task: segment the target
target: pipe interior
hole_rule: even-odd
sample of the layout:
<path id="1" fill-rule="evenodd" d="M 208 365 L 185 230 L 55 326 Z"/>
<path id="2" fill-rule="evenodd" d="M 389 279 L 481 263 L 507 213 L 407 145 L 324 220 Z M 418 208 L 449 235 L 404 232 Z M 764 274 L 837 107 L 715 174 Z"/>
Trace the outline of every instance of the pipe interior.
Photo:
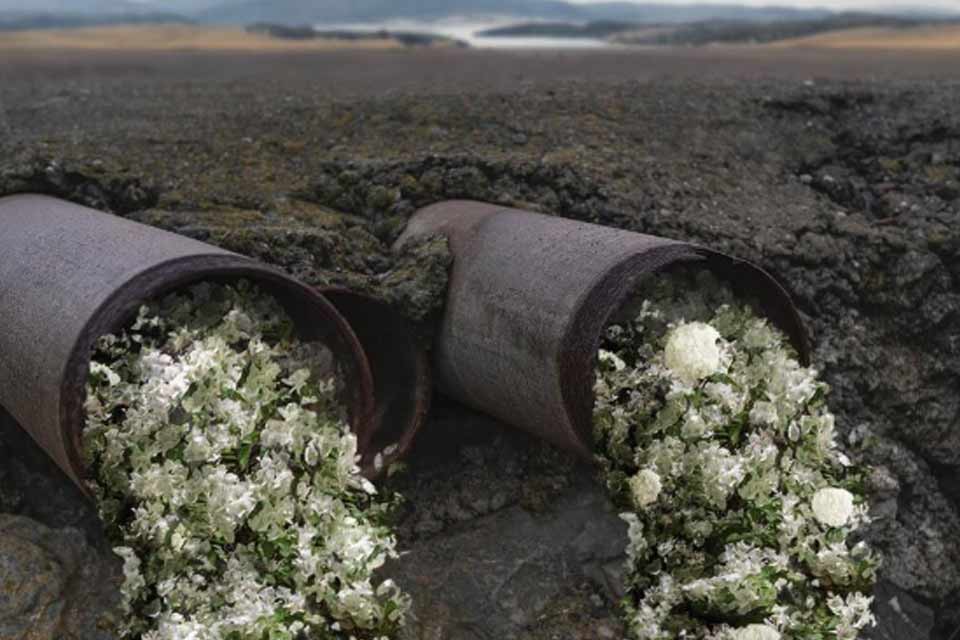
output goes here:
<path id="1" fill-rule="evenodd" d="M 368 436 L 364 424 L 368 410 L 364 405 L 364 395 L 370 395 L 369 371 L 365 362 L 358 361 L 350 339 L 336 324 L 336 310 L 318 294 L 306 287 L 281 275 L 252 265 L 227 267 L 210 270 L 194 270 L 188 265 L 182 270 L 161 269 L 150 284 L 127 282 L 107 304 L 96 313 L 75 345 L 64 381 L 63 405 L 61 409 L 61 424 L 73 447 L 68 449 L 72 465 L 80 477 L 86 477 L 86 470 L 82 460 L 82 432 L 85 425 L 84 403 L 86 395 L 86 382 L 95 343 L 100 336 L 121 331 L 131 324 L 141 306 L 200 283 L 231 284 L 246 280 L 257 286 L 261 292 L 274 298 L 289 316 L 302 342 L 323 344 L 330 355 L 330 367 L 337 384 L 338 399 L 346 418 L 356 430 L 359 426 L 358 440 L 362 449 Z"/>
<path id="2" fill-rule="evenodd" d="M 602 307 L 605 296 L 606 308 L 592 309 L 585 316 L 590 320 L 580 325 L 576 350 L 586 349 L 587 353 L 568 365 L 566 403 L 571 420 L 582 442 L 581 447 L 592 451 L 592 413 L 595 400 L 593 391 L 597 353 L 607 328 L 612 324 L 629 321 L 636 316 L 643 301 L 669 278 L 677 287 L 686 286 L 695 291 L 708 291 L 708 308 L 714 308 L 725 302 L 748 305 L 759 315 L 767 318 L 785 334 L 793 345 L 802 364 L 809 364 L 808 347 L 803 329 L 785 291 L 763 272 L 747 264 L 721 256 L 706 255 L 698 258 L 682 257 L 675 260 L 667 260 L 639 275 L 626 267 L 623 274 L 614 274 L 611 279 L 620 283 L 601 293 L 594 306 Z M 725 299 L 721 293 L 713 290 L 717 282 L 727 286 L 733 299 Z"/>
<path id="3" fill-rule="evenodd" d="M 782 332 L 793 346 L 798 358 L 806 364 L 808 360 L 805 343 L 798 341 L 792 333 L 792 327 L 784 327 L 782 301 L 772 300 L 770 290 L 760 293 L 756 280 L 743 278 L 744 272 L 738 273 L 730 266 L 711 261 L 703 262 L 670 264 L 649 274 L 634 286 L 614 308 L 597 339 L 597 350 L 607 328 L 612 325 L 629 322 L 639 314 L 644 301 L 665 285 L 690 290 L 691 294 L 701 298 L 702 306 L 713 310 L 724 304 L 746 305 L 758 316 L 765 317 Z M 682 308 L 678 315 L 685 319 L 706 321 L 708 318 L 695 318 L 684 314 Z M 694 308 L 692 303 L 688 308 L 692 314 Z"/>
<path id="4" fill-rule="evenodd" d="M 754 313 L 763 317 L 770 317 L 769 308 L 755 290 L 731 277 L 730 273 L 718 269 L 708 263 L 681 263 L 670 265 L 650 274 L 634 287 L 615 308 L 605 325 L 603 331 L 613 324 L 621 324 L 632 320 L 640 313 L 643 301 L 652 295 L 656 295 L 658 287 L 673 286 L 691 290 L 691 296 L 703 297 L 703 306 L 712 310 L 724 304 L 748 305 Z M 693 318 L 680 312 L 688 320 L 705 320 L 705 318 Z"/>
<path id="5" fill-rule="evenodd" d="M 402 455 L 409 447 L 424 419 L 432 392 L 428 361 L 425 353 L 416 343 L 410 325 L 387 305 L 374 299 L 343 290 L 333 290 L 322 292 L 345 317 L 361 342 L 373 375 L 376 409 L 370 441 L 362 463 L 376 475 L 381 470 L 375 468 L 375 457 L 382 453 L 384 467 Z"/>

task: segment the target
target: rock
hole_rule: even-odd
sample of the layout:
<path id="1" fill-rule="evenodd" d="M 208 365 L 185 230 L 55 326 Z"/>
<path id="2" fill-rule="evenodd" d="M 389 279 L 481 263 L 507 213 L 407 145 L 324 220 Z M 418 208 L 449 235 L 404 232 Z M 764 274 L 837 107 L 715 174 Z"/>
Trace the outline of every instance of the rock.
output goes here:
<path id="1" fill-rule="evenodd" d="M 87 546 L 82 532 L 71 528 L 57 530 L 48 528 L 26 517 L 0 514 L 0 638 L 7 640 L 111 640 L 115 636 L 108 630 L 115 622 L 114 607 L 118 604 L 117 588 L 122 577 L 117 559 Z"/>
<path id="2" fill-rule="evenodd" d="M 908 592 L 882 580 L 876 588 L 874 611 L 878 624 L 869 630 L 865 636 L 870 640 L 929 640 L 934 627 L 934 613 L 929 607 L 922 604 L 910 596 Z"/>
<path id="3" fill-rule="evenodd" d="M 10 516 L 0 516 L 0 576 L 0 636 L 7 638 L 53 638 L 58 630 L 63 609 L 62 592 L 65 586 L 67 570 L 47 551 L 36 543 L 41 537 L 40 526 L 28 520 Z M 28 528 L 35 530 L 22 531 Z"/>
<path id="4" fill-rule="evenodd" d="M 102 159 L 96 158 L 88 161 L 77 162 L 37 159 L 17 168 L 11 175 L 0 176 L 0 192 L 40 192 L 64 198 L 90 207 L 122 214 L 144 209 L 156 203 L 158 191 L 140 175 L 132 173 L 112 162 L 108 167 Z"/>
<path id="5" fill-rule="evenodd" d="M 617 630 L 616 603 L 622 591 L 626 526 L 609 503 L 592 469 L 486 416 L 469 412 L 441 400 L 409 459 L 409 472 L 394 478 L 388 487 L 404 494 L 407 508 L 398 528 L 402 548 L 410 551 L 385 571 L 413 594 L 415 615 L 405 638 L 527 638 L 533 633 L 548 639 L 547 626 L 567 638 L 590 638 L 595 621 Z M 569 635 L 582 623 L 585 635 Z"/>
<path id="6" fill-rule="evenodd" d="M 109 549 L 93 506 L 13 420 L 6 411 L 0 411 L 0 497 L 14 495 L 16 500 L 4 500 L 0 514 L 0 638 L 6 640 L 112 640 L 110 629 L 114 623 L 122 579 L 121 564 Z"/>
<path id="7" fill-rule="evenodd" d="M 873 521 L 864 529 L 863 536 L 882 552 L 884 558 L 881 573 L 886 584 L 925 602 L 941 601 L 960 588 L 960 540 L 952 533 L 960 529 L 960 518 L 951 502 L 943 496 L 936 478 L 929 467 L 912 452 L 893 440 L 872 435 L 861 452 L 865 461 L 879 468 L 870 480 L 874 490 L 872 515 Z"/>
<path id="8" fill-rule="evenodd" d="M 939 197 L 946 201 L 953 201 L 960 198 L 960 182 L 954 181 L 950 181 L 937 188 L 936 193 Z"/>
<path id="9" fill-rule="evenodd" d="M 98 517 L 92 504 L 13 419 L 7 412 L 0 408 L 0 488 L 4 495 L 15 497 L 13 501 L 4 506 L 3 511 L 25 516 L 54 529 L 74 528 L 82 531 L 85 537 L 96 545 L 104 544 L 103 535 Z"/>
<path id="10" fill-rule="evenodd" d="M 949 597 L 938 611 L 936 625 L 933 632 L 933 638 L 936 640 L 955 640 L 960 637 L 960 590 Z"/>
<path id="11" fill-rule="evenodd" d="M 261 259 L 281 267 L 294 276 L 313 286 L 341 286 L 372 295 L 390 304 L 406 317 L 425 330 L 442 307 L 451 257 L 443 238 L 427 239 L 393 253 L 389 245 L 402 228 L 393 231 L 365 223 L 364 219 L 339 213 L 325 207 L 291 198 L 277 198 L 268 210 L 227 209 L 199 212 L 177 212 L 151 209 L 131 214 L 132 219 L 192 237 L 226 249 Z M 385 198 L 385 211 L 395 194 L 391 190 L 381 188 L 367 194 L 367 198 Z M 378 227 L 387 237 L 383 240 L 376 235 Z M 355 179 L 340 177 L 348 183 Z"/>
<path id="12" fill-rule="evenodd" d="M 623 564 L 626 541 L 626 527 L 609 504 L 602 489 L 588 478 L 582 478 L 557 499 L 546 512 L 533 514 L 517 505 L 473 522 L 468 530 L 415 545 L 388 571 L 414 598 L 415 621 L 405 637 L 418 639 L 516 638 L 535 625 L 543 612 L 557 599 L 568 593 L 573 585 L 581 581 L 603 575 L 604 567 L 613 563 Z M 594 606 L 604 608 L 616 595 L 610 592 L 605 600 L 593 593 Z M 606 590 L 607 585 L 600 583 L 595 587 Z M 614 587 L 622 593 L 622 584 Z"/>

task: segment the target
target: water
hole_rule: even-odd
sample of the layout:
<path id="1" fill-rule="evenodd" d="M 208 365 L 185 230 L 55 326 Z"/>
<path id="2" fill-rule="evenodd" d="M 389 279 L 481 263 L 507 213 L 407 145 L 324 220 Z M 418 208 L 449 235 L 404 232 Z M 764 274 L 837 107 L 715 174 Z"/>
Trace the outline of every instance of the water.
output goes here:
<path id="1" fill-rule="evenodd" d="M 350 24 L 340 23 L 314 25 L 318 30 L 352 30 L 365 32 L 383 30 L 425 33 L 441 35 L 461 40 L 476 48 L 578 48 L 605 48 L 615 46 L 601 39 L 527 37 L 479 37 L 475 33 L 488 29 L 511 25 L 528 21 L 514 18 L 510 19 L 421 21 L 411 20 L 397 20 L 375 23 Z"/>

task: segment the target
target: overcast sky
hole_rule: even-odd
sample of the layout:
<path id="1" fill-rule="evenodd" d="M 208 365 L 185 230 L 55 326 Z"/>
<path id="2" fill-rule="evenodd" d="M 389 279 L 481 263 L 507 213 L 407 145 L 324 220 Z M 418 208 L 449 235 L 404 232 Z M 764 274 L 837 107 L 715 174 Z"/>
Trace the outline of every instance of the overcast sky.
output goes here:
<path id="1" fill-rule="evenodd" d="M 637 2 L 647 2 L 659 4 L 716 4 L 762 6 L 811 7 L 822 7 L 836 10 L 905 9 L 930 9 L 952 11 L 960 13 L 960 0 L 625 0 Z M 209 6 L 221 0 L 132 0 L 136 2 L 148 2 L 155 5 L 166 5 L 179 8 L 186 6 Z M 611 0 L 566 0 L 575 3 L 587 3 L 607 2 Z M 32 0 L 23 0 L 28 6 Z M 0 0 L 0 5 L 5 3 Z"/>
<path id="2" fill-rule="evenodd" d="M 713 4 L 736 5 L 815 8 L 826 8 L 836 10 L 864 10 L 879 9 L 894 10 L 927 9 L 956 12 L 960 16 L 960 0 L 624 0 L 627 1 L 660 4 Z M 221 3 L 225 0 L 130 0 L 177 10 L 192 9 Z M 23 8 L 42 0 L 0 0 L 0 8 Z M 612 1 L 610 0 L 566 0 L 573 3 L 585 4 Z M 56 4 L 59 0 L 46 0 L 42 4 Z M 244 0 L 232 0 L 237 3 Z"/>
<path id="3" fill-rule="evenodd" d="M 667 4 L 736 4 L 755 6 L 788 6 L 809 8 L 814 7 L 823 7 L 831 9 L 856 9 L 865 10 L 882 8 L 889 9 L 932 9 L 960 11 L 960 0 L 643 0 L 646 1 Z M 584 3 L 604 2 L 609 0 L 567 0 L 571 2 Z"/>

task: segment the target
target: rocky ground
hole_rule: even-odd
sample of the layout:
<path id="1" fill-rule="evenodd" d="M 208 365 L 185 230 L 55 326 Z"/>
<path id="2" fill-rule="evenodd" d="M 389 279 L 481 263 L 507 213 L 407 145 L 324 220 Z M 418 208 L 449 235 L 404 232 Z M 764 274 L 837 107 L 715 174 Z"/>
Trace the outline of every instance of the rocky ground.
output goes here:
<path id="1" fill-rule="evenodd" d="M 833 386 L 832 404 L 849 447 L 872 465 L 875 520 L 868 537 L 886 553 L 873 639 L 954 640 L 960 636 L 960 118 L 960 74 L 943 61 L 879 59 L 852 81 L 851 60 L 782 62 L 783 74 L 767 60 L 721 72 L 646 54 L 589 59 L 565 54 L 508 57 L 460 53 L 380 54 L 354 78 L 344 75 L 351 59 L 294 57 L 231 65 L 231 58 L 141 60 L 24 58 L 0 63 L 0 192 L 41 191 L 198 237 L 281 265 L 308 282 L 345 284 L 381 296 L 418 323 L 426 340 L 440 308 L 449 255 L 438 241 L 395 256 L 388 247 L 417 207 L 446 198 L 475 198 L 705 243 L 757 262 L 781 278 L 794 295 L 813 335 L 816 362 Z M 402 475 L 391 482 L 408 497 L 398 525 L 407 555 L 390 569 L 418 601 L 408 638 L 531 639 L 619 638 L 615 605 L 624 532 L 587 467 L 492 420 L 440 399 Z M 88 505 L 8 419 L 0 420 L 0 638 L 106 640 L 117 574 Z M 396 83 L 374 86 L 384 68 L 397 70 Z M 598 79 L 576 74 L 593 64 Z"/>

